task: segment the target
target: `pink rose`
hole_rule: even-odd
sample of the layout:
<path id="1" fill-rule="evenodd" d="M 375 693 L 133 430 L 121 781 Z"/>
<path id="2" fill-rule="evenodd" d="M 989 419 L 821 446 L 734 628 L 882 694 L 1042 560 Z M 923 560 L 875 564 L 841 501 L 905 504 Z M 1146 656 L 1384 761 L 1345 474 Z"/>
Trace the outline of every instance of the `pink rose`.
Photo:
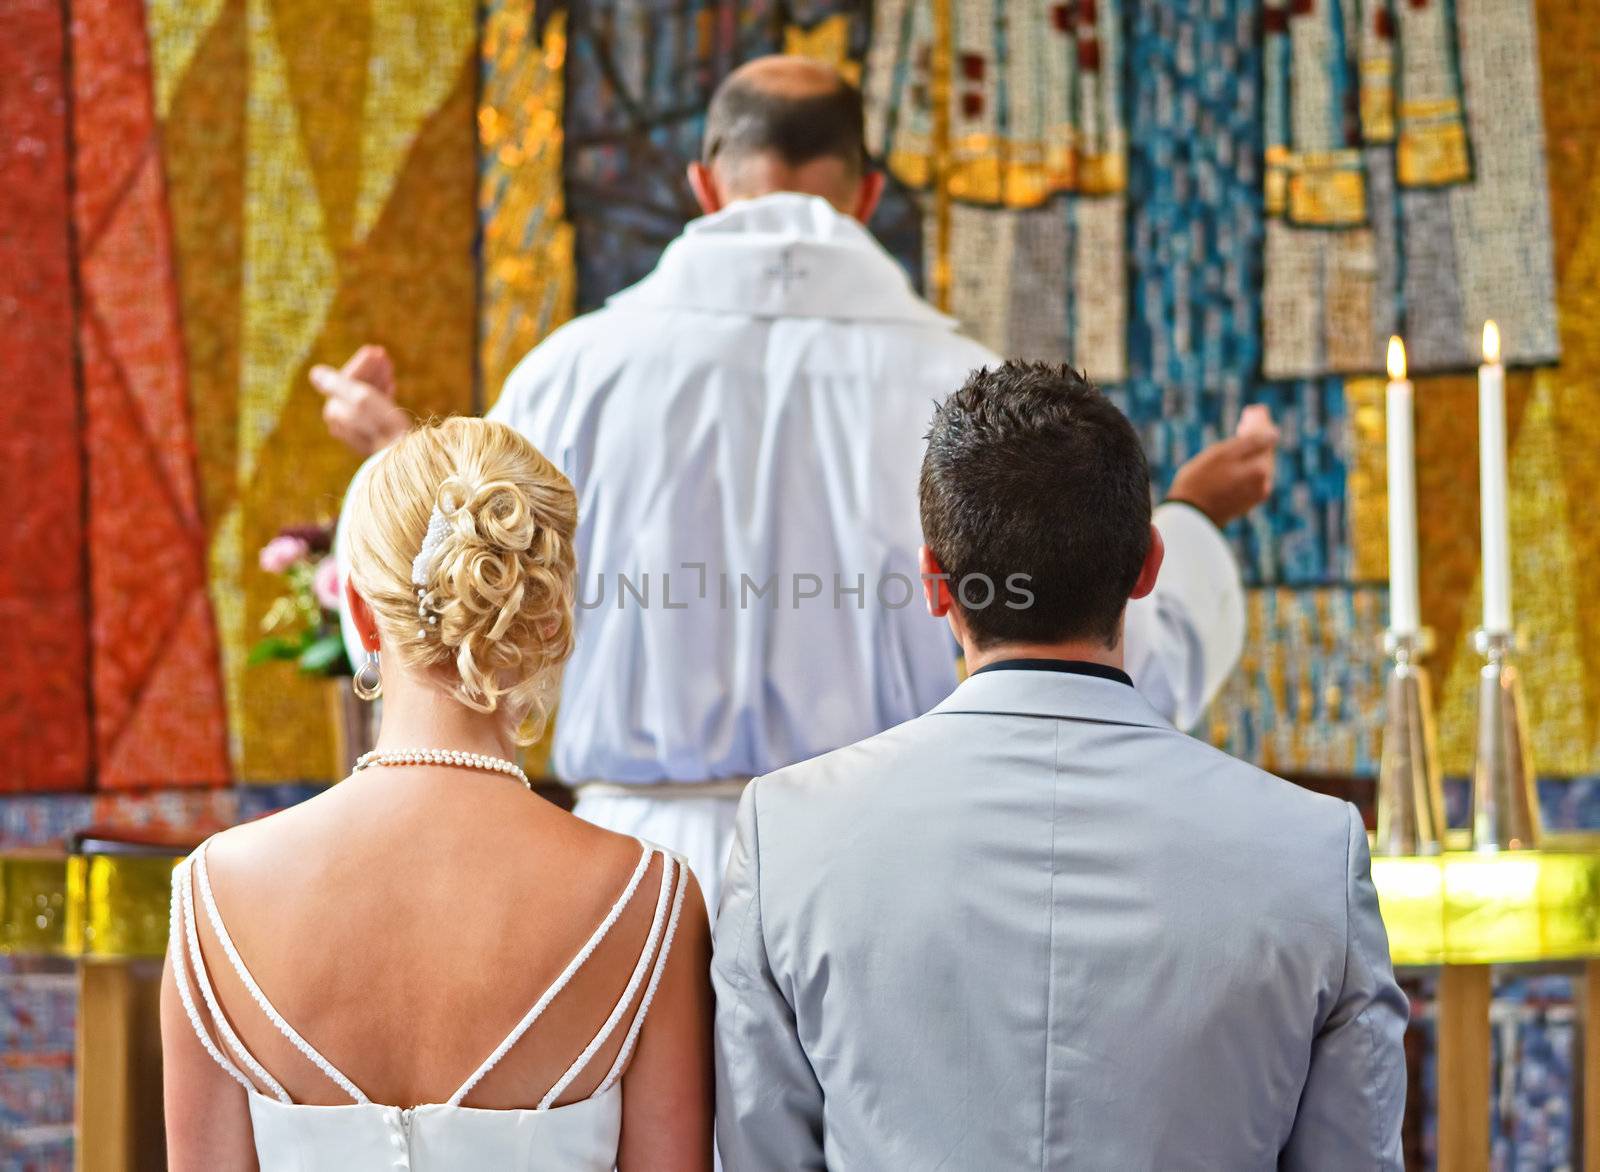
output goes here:
<path id="1" fill-rule="evenodd" d="M 323 559 L 316 567 L 313 578 L 313 590 L 320 605 L 326 610 L 335 611 L 339 608 L 341 588 L 337 564 L 334 557 L 330 556 Z"/>
<path id="2" fill-rule="evenodd" d="M 285 572 L 295 563 L 309 555 L 309 548 L 306 542 L 298 537 L 280 535 L 268 543 L 260 552 L 259 561 L 261 569 L 269 573 L 280 574 Z"/>

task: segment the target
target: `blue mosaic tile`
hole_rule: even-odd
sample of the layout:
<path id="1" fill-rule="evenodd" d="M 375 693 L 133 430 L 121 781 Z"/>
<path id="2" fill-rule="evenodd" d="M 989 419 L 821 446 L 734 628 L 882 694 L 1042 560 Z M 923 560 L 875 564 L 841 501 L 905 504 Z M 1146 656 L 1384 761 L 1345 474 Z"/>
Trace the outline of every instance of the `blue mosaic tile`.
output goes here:
<path id="1" fill-rule="evenodd" d="M 1499 1172 L 1553 1172 L 1573 1166 L 1573 1100 L 1575 1060 L 1579 1033 L 1571 979 L 1561 975 L 1515 976 L 1498 984 L 1492 1005 L 1491 1166 Z"/>
<path id="2" fill-rule="evenodd" d="M 1284 433 L 1277 487 L 1269 503 L 1231 533 L 1251 584 L 1320 585 L 1344 580 L 1349 563 L 1345 505 L 1346 432 L 1343 381 L 1335 378 L 1285 382 L 1262 381 L 1261 268 L 1265 225 L 1261 178 L 1264 112 L 1257 5 L 1234 0 L 1141 0 L 1127 5 L 1129 73 L 1129 380 L 1115 395 L 1145 437 L 1158 487 L 1164 487 L 1183 460 L 1230 432 L 1246 404 L 1267 404 Z"/>
<path id="3" fill-rule="evenodd" d="M 77 981 L 71 962 L 23 960 L 0 956 L 0 1169 L 63 1170 L 72 1168 L 75 1034 L 77 1010 Z"/>
<path id="4" fill-rule="evenodd" d="M 243 822 L 267 815 L 296 804 L 324 791 L 328 787 L 321 783 L 285 783 L 274 785 L 258 785 L 242 786 L 237 788 L 238 821 Z"/>
<path id="5" fill-rule="evenodd" d="M 92 821 L 92 796 L 83 794 L 64 794 L 60 795 L 24 795 L 0 797 L 0 849 L 63 843 Z"/>

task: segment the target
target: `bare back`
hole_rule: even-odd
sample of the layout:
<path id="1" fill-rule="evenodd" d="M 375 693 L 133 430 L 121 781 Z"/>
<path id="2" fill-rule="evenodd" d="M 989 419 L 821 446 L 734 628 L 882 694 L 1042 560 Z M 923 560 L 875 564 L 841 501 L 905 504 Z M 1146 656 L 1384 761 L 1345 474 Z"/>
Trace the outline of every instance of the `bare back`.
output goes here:
<path id="1" fill-rule="evenodd" d="M 649 1167 L 709 1167 L 710 1130 L 709 943 L 704 903 L 691 875 L 676 880 L 667 857 L 573 818 L 502 777 L 464 769 L 413 767 L 363 773 L 305 804 L 216 837 L 205 852 L 204 875 L 221 924 L 270 1006 L 373 1103 L 403 1107 L 446 1103 L 543 999 L 548 1006 L 459 1101 L 463 1106 L 507 1110 L 571 1104 L 588 1099 L 619 1071 L 625 1088 L 619 1168 L 629 1168 L 629 1146 L 649 1139 Z M 296 1104 L 348 1105 L 352 1096 L 281 1032 L 235 970 L 214 922 L 204 912 L 195 919 L 199 946 L 223 1013 L 242 1043 Z M 668 899 L 679 912 L 659 982 L 641 981 L 642 957 L 659 944 Z M 660 1127 L 681 1128 L 686 1117 L 690 1136 L 664 1147 Z M 644 1023 L 631 1047 L 626 1026 L 637 1017 Z M 686 1161 L 662 1163 L 671 1151 Z"/>

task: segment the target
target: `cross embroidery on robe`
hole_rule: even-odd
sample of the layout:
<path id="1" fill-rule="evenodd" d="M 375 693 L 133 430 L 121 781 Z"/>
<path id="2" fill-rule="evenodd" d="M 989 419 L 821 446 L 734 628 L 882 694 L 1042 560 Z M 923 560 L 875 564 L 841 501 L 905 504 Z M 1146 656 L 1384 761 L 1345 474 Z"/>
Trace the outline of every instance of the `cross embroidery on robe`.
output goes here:
<path id="1" fill-rule="evenodd" d="M 764 275 L 779 282 L 785 295 L 790 291 L 791 284 L 807 279 L 810 271 L 798 266 L 793 261 L 792 250 L 786 248 L 781 255 L 779 262 L 765 270 Z"/>

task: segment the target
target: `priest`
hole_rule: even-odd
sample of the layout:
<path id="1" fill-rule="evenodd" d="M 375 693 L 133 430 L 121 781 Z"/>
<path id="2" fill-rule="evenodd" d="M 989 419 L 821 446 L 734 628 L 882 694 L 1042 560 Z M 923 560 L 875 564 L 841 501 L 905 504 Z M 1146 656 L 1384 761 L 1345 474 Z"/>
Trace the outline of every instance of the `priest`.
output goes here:
<path id="1" fill-rule="evenodd" d="M 885 182 L 866 162 L 861 94 L 831 68 L 806 59 L 778 56 L 753 60 L 724 81 L 709 106 L 702 156 L 687 176 L 704 216 L 688 225 L 645 279 L 549 336 L 511 374 L 491 415 L 518 428 L 566 471 L 580 493 L 578 646 L 565 675 L 553 757 L 556 773 L 576 789 L 579 815 L 686 853 L 714 908 L 742 787 L 748 779 L 857 741 L 925 712 L 948 695 L 957 681 L 956 651 L 942 625 L 919 610 L 917 479 L 932 408 L 977 369 L 1001 361 L 914 294 L 905 274 L 866 229 Z M 1128 607 L 1127 669 L 1151 705 L 1179 726 L 1193 725 L 1242 650 L 1244 613 L 1239 571 L 1219 529 L 1265 499 L 1271 488 L 1278 434 L 1262 408 L 1249 410 L 1237 435 L 1206 450 L 1180 470 L 1154 520 L 1168 553 L 1154 592 Z M 344 368 L 312 371 L 331 432 L 360 449 L 374 451 L 409 427 L 386 356 L 369 346 Z M 990 582 L 1010 605 L 1028 605 L 1027 582 Z"/>

